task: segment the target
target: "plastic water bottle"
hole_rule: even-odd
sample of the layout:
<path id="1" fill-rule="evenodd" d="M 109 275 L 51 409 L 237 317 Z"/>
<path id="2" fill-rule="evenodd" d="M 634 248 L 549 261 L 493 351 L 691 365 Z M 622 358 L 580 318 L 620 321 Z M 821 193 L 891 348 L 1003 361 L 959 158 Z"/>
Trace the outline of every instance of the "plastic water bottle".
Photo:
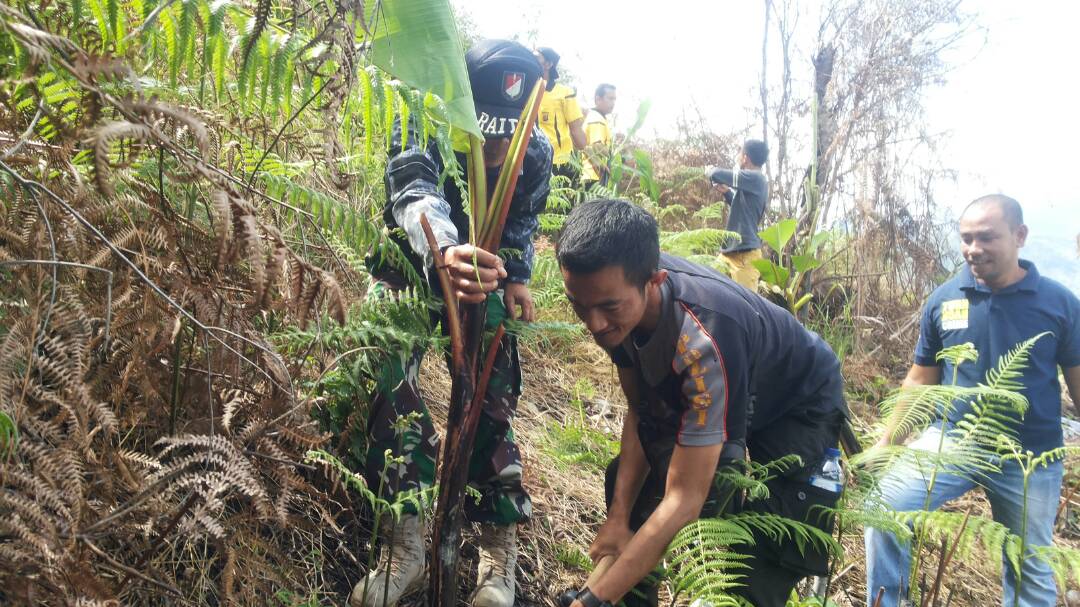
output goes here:
<path id="1" fill-rule="evenodd" d="M 810 484 L 825 490 L 838 494 L 842 492 L 844 485 L 844 475 L 840 463 L 840 453 L 839 449 L 833 448 L 827 448 L 825 454 L 825 458 L 820 470 L 810 477 Z"/>

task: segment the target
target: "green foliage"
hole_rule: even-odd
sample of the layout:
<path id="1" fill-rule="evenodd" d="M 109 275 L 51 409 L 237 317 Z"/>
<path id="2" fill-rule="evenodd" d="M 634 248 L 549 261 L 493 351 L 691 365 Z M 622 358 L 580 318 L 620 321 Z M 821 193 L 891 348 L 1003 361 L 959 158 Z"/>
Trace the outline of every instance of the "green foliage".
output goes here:
<path id="1" fill-rule="evenodd" d="M 282 174 L 273 174 L 269 171 L 260 173 L 268 194 L 283 201 L 308 214 L 310 221 L 323 230 L 338 237 L 360 256 L 385 261 L 390 267 L 404 275 L 410 285 L 422 287 L 427 284 L 419 275 L 398 244 L 391 239 L 388 230 L 343 201 L 338 200 L 321 191 L 296 183 L 292 177 Z M 301 224 L 306 220 L 291 208 L 283 212 L 287 221 Z"/>
<path id="2" fill-rule="evenodd" d="M 591 571 L 594 566 L 589 556 L 578 547 L 564 543 L 560 543 L 556 548 L 555 559 L 568 568 L 583 571 Z"/>
<path id="3" fill-rule="evenodd" d="M 373 360 L 397 352 L 438 346 L 444 343 L 443 338 L 434 336 L 429 313 L 440 308 L 440 303 L 426 295 L 410 289 L 399 291 L 375 288 L 375 296 L 370 296 L 361 304 L 355 305 L 350 309 L 347 322 L 340 326 L 328 326 L 315 330 L 306 330 L 292 327 L 269 337 L 272 342 L 279 343 L 289 352 L 305 351 L 317 345 L 332 352 L 344 353 L 356 350 L 367 353 L 375 353 Z M 375 370 L 369 366 L 366 371 Z"/>
<path id="4" fill-rule="evenodd" d="M 713 228 L 701 228 L 694 230 L 688 230 L 677 232 L 665 232 L 660 235 L 660 244 L 661 250 L 678 256 L 689 257 L 695 255 L 717 255 L 720 249 L 730 242 L 737 241 L 739 237 L 737 233 Z"/>
<path id="5" fill-rule="evenodd" d="M 371 490 L 362 476 L 352 471 L 333 455 L 321 450 L 312 450 L 307 453 L 306 461 L 310 463 L 322 464 L 338 474 L 349 489 L 353 490 L 367 500 L 369 506 L 376 515 L 391 514 L 396 521 L 411 508 L 421 512 L 425 510 L 433 497 L 433 489 L 421 491 L 410 490 L 395 492 L 393 502 L 380 497 L 378 493 Z M 390 457 L 389 450 L 386 458 L 388 466 L 400 464 L 400 458 Z"/>
<path id="6" fill-rule="evenodd" d="M 581 379 L 574 387 L 569 409 L 577 415 L 568 416 L 565 421 L 549 423 L 543 445 L 544 450 L 561 468 L 584 467 L 602 475 L 606 467 L 619 452 L 619 440 L 591 426 L 588 422 L 585 412 L 585 401 L 593 397 L 595 387 L 586 379 Z"/>
<path id="7" fill-rule="evenodd" d="M 567 214 L 580 199 L 580 193 L 574 186 L 573 182 L 566 176 L 553 174 L 550 180 L 550 188 L 546 206 L 547 214 Z"/>
<path id="8" fill-rule="evenodd" d="M 762 241 L 766 244 L 778 255 L 783 253 L 788 243 L 795 234 L 797 223 L 795 219 L 784 219 L 760 231 L 758 234 Z"/>
<path id="9" fill-rule="evenodd" d="M 693 213 L 693 217 L 700 220 L 705 224 L 709 221 L 722 221 L 727 215 L 727 209 L 728 205 L 723 201 L 719 201 L 702 207 Z M 704 225 L 702 227 L 708 227 Z"/>
<path id="10" fill-rule="evenodd" d="M 667 558 L 670 566 L 673 592 L 676 596 L 685 595 L 708 602 L 716 607 L 721 606 L 739 607 L 741 603 L 730 592 L 742 585 L 742 580 L 747 573 L 746 556 L 736 552 L 739 547 L 752 544 L 754 539 L 745 526 L 733 523 L 730 519 L 704 518 L 692 522 L 679 531 L 669 546 Z"/>
<path id="11" fill-rule="evenodd" d="M 549 309 L 560 303 L 566 302 L 561 272 L 553 250 L 545 250 L 537 253 L 534 258 L 534 264 L 530 289 L 534 302 L 538 309 Z"/>
<path id="12" fill-rule="evenodd" d="M 7 413 L 0 411 L 0 459 L 5 458 L 14 452 L 18 443 L 18 430 L 17 426 Z"/>
<path id="13" fill-rule="evenodd" d="M 1061 545 L 1049 545 L 1045 546 L 1034 546 L 1028 547 L 1035 557 L 1047 563 L 1053 571 L 1056 580 L 1063 593 L 1070 588 L 1080 584 L 1080 550 Z"/>

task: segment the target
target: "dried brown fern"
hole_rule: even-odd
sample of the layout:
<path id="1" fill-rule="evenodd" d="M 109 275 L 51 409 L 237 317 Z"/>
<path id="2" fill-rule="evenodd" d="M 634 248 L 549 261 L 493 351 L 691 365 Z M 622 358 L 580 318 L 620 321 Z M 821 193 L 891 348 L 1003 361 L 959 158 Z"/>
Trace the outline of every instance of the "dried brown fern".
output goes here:
<path id="1" fill-rule="evenodd" d="M 0 83 L 0 133 L 25 133 L 25 142 L 0 165 L 0 261 L 19 262 L 4 266 L 4 300 L 18 303 L 0 310 L 0 407 L 17 423 L 21 442 L 0 474 L 0 602 L 15 604 L 145 604 L 210 603 L 261 604 L 277 589 L 307 587 L 309 564 L 294 557 L 330 545 L 351 568 L 358 538 L 349 499 L 333 475 L 324 475 L 304 463 L 305 452 L 329 441 L 308 416 L 311 401 L 298 398 L 294 374 L 311 372 L 313 356 L 285 356 L 266 338 L 267 327 L 303 326 L 325 314 L 344 323 L 348 302 L 363 297 L 312 214 L 269 196 L 244 178 L 240 140 L 257 142 L 274 120 L 180 106 L 144 91 L 146 72 L 109 53 L 89 52 L 49 29 L 63 23 L 64 5 L 31 18 L 0 4 L 0 25 L 25 54 L 25 70 Z M 308 113 L 323 124 L 280 130 L 271 148 L 278 154 L 307 153 L 330 141 L 315 186 L 349 188 L 356 178 L 342 171 L 337 115 L 327 112 L 352 83 L 359 62 L 340 13 L 326 18 L 326 55 L 347 61 L 344 77 L 327 78 L 320 90 L 325 100 Z M 257 42 L 271 26 L 271 2 L 259 2 L 242 54 L 262 52 Z M 59 105 L 46 103 L 50 85 L 70 91 Z"/>

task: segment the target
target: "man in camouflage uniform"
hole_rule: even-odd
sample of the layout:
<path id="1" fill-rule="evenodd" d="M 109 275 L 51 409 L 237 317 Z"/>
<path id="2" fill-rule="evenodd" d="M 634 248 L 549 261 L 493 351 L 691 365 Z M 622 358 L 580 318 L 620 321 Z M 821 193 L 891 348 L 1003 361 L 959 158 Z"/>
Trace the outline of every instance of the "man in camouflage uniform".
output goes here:
<path id="1" fill-rule="evenodd" d="M 445 164 L 434 142 L 425 148 L 417 144 L 412 132 L 395 131 L 385 178 L 388 199 L 383 215 L 388 227 L 403 229 L 406 238 L 399 239 L 403 250 L 420 273 L 438 290 L 432 257 L 420 222 L 421 213 L 427 216 L 451 275 L 451 285 L 462 303 L 488 302 L 489 318 L 505 316 L 532 321 L 535 309 L 527 286 L 533 257 L 532 239 L 548 196 L 552 162 L 552 146 L 538 128 L 534 131 L 511 202 L 499 249 L 514 249 L 520 255 L 506 260 L 468 244 L 467 198 L 451 178 L 440 180 Z M 467 496 L 465 510 L 468 520 L 481 523 L 479 577 L 472 604 L 479 607 L 512 607 L 515 593 L 516 526 L 531 514 L 531 502 L 521 483 L 522 464 L 510 425 L 520 393 L 520 367 L 515 338 L 507 335 L 502 341 L 487 391 L 470 462 L 469 484 L 480 496 Z M 385 499 L 406 491 L 427 489 L 433 485 L 438 439 L 417 383 L 423 351 L 404 352 L 383 369 L 369 420 L 369 448 L 365 473 L 371 488 L 382 488 Z M 521 112 L 540 74 L 540 66 L 528 50 L 514 42 L 491 40 L 480 42 L 465 55 L 481 130 L 485 136 L 484 155 L 489 183 L 488 192 L 492 191 Z M 384 563 L 353 588 L 352 606 L 393 606 L 406 591 L 421 584 L 424 558 L 423 525 L 415 508 L 398 522 L 389 570 Z M 371 267 L 381 289 L 400 289 L 407 285 L 400 275 L 378 261 Z M 385 455 L 388 451 L 403 462 L 387 465 Z M 404 431 L 398 420 L 412 417 Z M 464 167 L 466 157 L 458 153 L 457 161 Z M 403 151 L 401 137 L 408 137 Z"/>

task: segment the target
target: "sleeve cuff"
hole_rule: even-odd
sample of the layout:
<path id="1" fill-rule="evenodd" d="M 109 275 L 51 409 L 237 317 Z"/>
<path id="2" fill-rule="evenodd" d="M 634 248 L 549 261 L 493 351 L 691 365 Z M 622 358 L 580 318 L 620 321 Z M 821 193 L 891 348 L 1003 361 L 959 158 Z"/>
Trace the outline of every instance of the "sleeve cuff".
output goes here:
<path id="1" fill-rule="evenodd" d="M 721 431 L 715 431 L 711 432 L 707 432 L 688 434 L 680 431 L 676 441 L 678 445 L 695 447 L 702 446 L 712 446 L 725 442 L 725 434 Z"/>
<path id="2" fill-rule="evenodd" d="M 927 357 L 927 356 L 917 354 L 914 358 L 915 365 L 930 367 L 939 366 L 938 362 L 934 356 Z"/>

